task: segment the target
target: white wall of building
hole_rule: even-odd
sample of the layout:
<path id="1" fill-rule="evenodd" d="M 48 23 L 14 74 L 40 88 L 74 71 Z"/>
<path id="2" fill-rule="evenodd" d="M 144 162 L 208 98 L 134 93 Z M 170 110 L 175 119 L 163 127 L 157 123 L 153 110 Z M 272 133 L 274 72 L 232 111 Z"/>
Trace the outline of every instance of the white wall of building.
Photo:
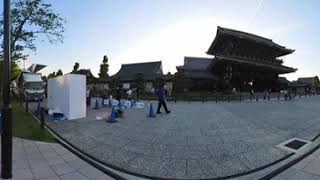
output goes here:
<path id="1" fill-rule="evenodd" d="M 60 109 L 69 120 L 81 118 L 86 117 L 86 76 L 77 74 L 68 74 L 56 77 L 48 80 L 48 97 L 47 104 L 49 109 Z"/>

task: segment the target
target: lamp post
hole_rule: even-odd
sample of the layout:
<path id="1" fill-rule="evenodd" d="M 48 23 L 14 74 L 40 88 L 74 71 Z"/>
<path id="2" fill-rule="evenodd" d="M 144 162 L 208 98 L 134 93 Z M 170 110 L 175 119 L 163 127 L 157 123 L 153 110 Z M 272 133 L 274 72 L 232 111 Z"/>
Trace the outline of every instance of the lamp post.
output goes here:
<path id="1" fill-rule="evenodd" d="M 3 52 L 4 52 L 3 57 L 4 58 L 3 63 L 3 94 L 2 121 L 2 125 L 1 146 L 1 177 L 4 179 L 8 179 L 12 177 L 12 111 L 10 99 L 10 83 L 11 61 L 10 38 L 11 34 L 10 33 L 10 0 L 4 0 L 4 10 L 3 19 L 4 17 L 3 24 Z"/>

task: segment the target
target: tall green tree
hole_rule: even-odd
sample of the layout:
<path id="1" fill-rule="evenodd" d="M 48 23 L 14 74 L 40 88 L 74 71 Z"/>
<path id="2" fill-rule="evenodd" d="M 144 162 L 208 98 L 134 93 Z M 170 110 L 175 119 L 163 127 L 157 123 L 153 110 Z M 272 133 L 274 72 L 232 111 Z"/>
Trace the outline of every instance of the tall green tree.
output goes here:
<path id="1" fill-rule="evenodd" d="M 15 80 L 19 75 L 21 71 L 20 67 L 19 67 L 15 61 L 11 61 L 11 73 L 10 75 L 11 81 Z M 0 60 L 0 86 L 1 86 L 0 88 L 2 88 L 1 82 L 2 80 L 3 70 L 2 66 L 3 68 L 3 60 Z"/>
<path id="2" fill-rule="evenodd" d="M 11 7 L 11 45 L 12 59 L 17 60 L 27 56 L 26 50 L 36 51 L 36 40 L 43 40 L 46 38 L 50 43 L 54 44 L 63 42 L 63 34 L 65 30 L 64 26 L 65 20 L 59 16 L 61 14 L 55 13 L 52 9 L 52 5 L 45 0 L 12 0 Z M 3 17 L 1 17 L 0 24 L 0 29 L 1 43 L 3 40 Z M 3 49 L 1 48 L 0 56 L 2 56 Z"/>
<path id="3" fill-rule="evenodd" d="M 56 76 L 62 76 L 63 74 L 62 70 L 60 69 L 59 69 L 56 74 Z"/>
<path id="4" fill-rule="evenodd" d="M 78 62 L 76 62 L 73 67 L 72 73 L 76 73 L 79 69 L 80 65 Z"/>
<path id="5" fill-rule="evenodd" d="M 139 99 L 141 92 L 142 91 L 145 89 L 145 81 L 144 74 L 140 73 L 138 73 L 134 75 L 133 84 L 133 85 L 137 90 L 137 98 Z"/>
<path id="6" fill-rule="evenodd" d="M 102 78 L 110 76 L 108 74 L 109 66 L 108 61 L 108 57 L 105 55 L 103 58 L 102 65 L 101 63 L 100 68 L 99 77 Z"/>

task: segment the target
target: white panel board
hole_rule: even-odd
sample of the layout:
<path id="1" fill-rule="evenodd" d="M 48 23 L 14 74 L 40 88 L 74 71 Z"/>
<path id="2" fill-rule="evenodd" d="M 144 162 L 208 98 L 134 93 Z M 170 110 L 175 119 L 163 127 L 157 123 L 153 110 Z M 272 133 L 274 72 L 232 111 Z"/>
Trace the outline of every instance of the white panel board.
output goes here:
<path id="1" fill-rule="evenodd" d="M 66 74 L 66 75 L 55 77 L 57 78 L 52 78 L 48 80 L 48 98 L 47 103 L 49 109 L 60 109 L 69 120 L 81 118 L 86 117 L 86 78 L 84 75 L 72 74 Z"/>

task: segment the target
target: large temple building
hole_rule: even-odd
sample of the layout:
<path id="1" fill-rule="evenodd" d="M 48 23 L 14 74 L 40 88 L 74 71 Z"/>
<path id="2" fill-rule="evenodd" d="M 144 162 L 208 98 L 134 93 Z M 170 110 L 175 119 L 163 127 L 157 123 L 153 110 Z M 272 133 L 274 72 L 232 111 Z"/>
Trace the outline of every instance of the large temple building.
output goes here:
<path id="1" fill-rule="evenodd" d="M 283 61 L 278 58 L 295 52 L 293 50 L 277 44 L 270 39 L 269 39 L 252 34 L 235 30 L 219 27 L 218 27 L 216 36 L 206 54 L 214 56 L 212 59 L 205 58 L 194 58 L 186 57 L 184 66 L 178 66 L 177 68 L 178 72 L 183 72 L 185 76 L 194 79 L 200 77 L 204 79 L 210 79 L 215 82 L 217 89 L 235 89 L 243 91 L 248 91 L 252 89 L 255 91 L 263 91 L 268 90 L 275 91 L 279 91 L 281 87 L 281 84 L 279 80 L 279 75 L 289 73 L 295 72 L 297 69 L 289 67 L 283 65 Z M 200 68 L 199 64 L 203 65 Z"/>

